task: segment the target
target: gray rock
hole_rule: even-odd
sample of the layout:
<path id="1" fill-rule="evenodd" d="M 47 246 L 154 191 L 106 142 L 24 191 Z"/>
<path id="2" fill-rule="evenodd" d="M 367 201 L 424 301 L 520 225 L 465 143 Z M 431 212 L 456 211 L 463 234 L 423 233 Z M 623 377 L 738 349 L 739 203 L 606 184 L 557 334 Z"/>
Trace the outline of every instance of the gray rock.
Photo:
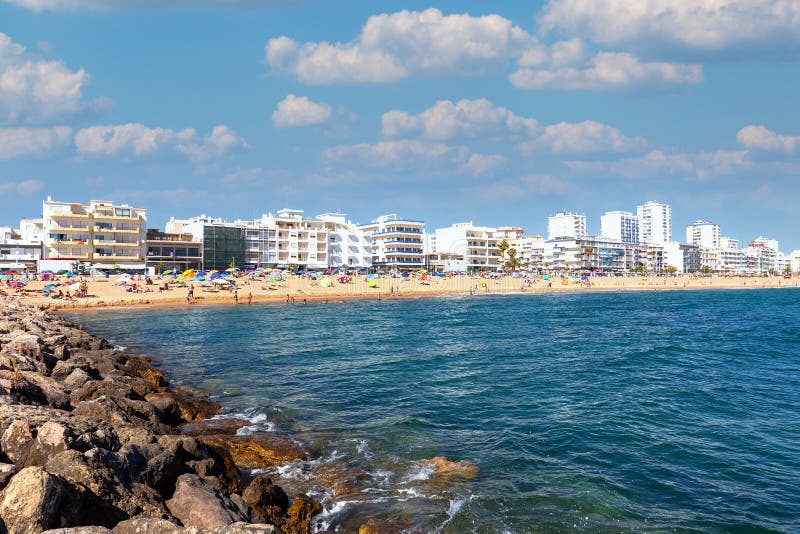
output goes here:
<path id="1" fill-rule="evenodd" d="M 22 470 L 14 476 L 0 494 L 0 515 L 8 532 L 16 534 L 37 534 L 47 529 L 70 526 L 80 522 L 81 506 L 79 493 L 59 478 L 48 473 L 40 467 L 29 467 Z"/>
<path id="2" fill-rule="evenodd" d="M 166 504 L 169 510 L 184 526 L 207 527 L 223 527 L 236 522 L 246 522 L 247 519 L 233 502 L 211 483 L 196 475 L 184 474 L 178 478 L 174 495 Z"/>
<path id="3" fill-rule="evenodd" d="M 80 526 L 82 527 L 61 528 L 44 531 L 42 534 L 113 534 L 113 531 L 101 526 Z"/>
<path id="4" fill-rule="evenodd" d="M 6 486 L 8 482 L 17 472 L 17 467 L 12 464 L 0 463 L 0 491 Z"/>

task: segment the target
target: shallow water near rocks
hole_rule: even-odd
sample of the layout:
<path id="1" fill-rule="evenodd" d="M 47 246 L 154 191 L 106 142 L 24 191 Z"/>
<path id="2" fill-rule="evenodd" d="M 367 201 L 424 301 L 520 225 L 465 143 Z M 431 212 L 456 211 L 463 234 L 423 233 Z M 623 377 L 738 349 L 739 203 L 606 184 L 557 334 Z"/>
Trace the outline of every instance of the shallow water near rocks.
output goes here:
<path id="1" fill-rule="evenodd" d="M 312 460 L 268 471 L 288 491 L 310 491 L 323 500 L 326 510 L 318 526 L 353 531 L 369 517 L 404 519 L 429 532 L 657 532 L 800 531 L 800 289 L 457 297 L 313 304 L 101 310 L 64 315 L 133 353 L 152 355 L 175 381 L 212 392 L 230 414 L 246 414 L 254 424 L 240 432 L 266 430 L 291 435 L 315 453 Z M 474 462 L 481 468 L 475 478 L 441 477 L 419 461 L 436 456 Z"/>

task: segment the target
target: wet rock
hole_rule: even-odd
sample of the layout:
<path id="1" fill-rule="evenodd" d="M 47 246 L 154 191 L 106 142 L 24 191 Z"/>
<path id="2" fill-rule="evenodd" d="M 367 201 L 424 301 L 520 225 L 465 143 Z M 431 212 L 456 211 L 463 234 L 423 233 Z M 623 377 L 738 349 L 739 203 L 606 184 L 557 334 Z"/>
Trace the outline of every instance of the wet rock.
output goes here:
<path id="1" fill-rule="evenodd" d="M 183 435 L 195 436 L 204 435 L 235 435 L 239 429 L 250 424 L 248 420 L 237 418 L 223 418 L 219 419 L 210 419 L 194 422 L 186 423 L 178 427 L 178 432 Z"/>
<path id="2" fill-rule="evenodd" d="M 152 385 L 155 390 L 164 390 L 167 386 L 166 373 L 163 371 L 152 366 L 150 358 L 142 357 L 128 357 L 125 363 L 125 366 L 146 381 Z"/>
<path id="3" fill-rule="evenodd" d="M 243 500 L 251 507 L 273 523 L 279 524 L 283 519 L 289 507 L 289 498 L 282 488 L 272 483 L 272 480 L 268 477 L 261 475 L 254 478 L 242 494 Z"/>
<path id="4" fill-rule="evenodd" d="M 280 526 L 281 530 L 286 534 L 309 534 L 312 530 L 312 525 L 313 517 L 321 513 L 322 509 L 321 504 L 313 500 L 305 494 L 295 494 L 293 502 L 287 512 L 288 518 Z"/>
<path id="5" fill-rule="evenodd" d="M 395 520 L 375 519 L 373 518 L 362 524 L 359 528 L 358 534 L 405 534 L 415 532 L 413 525 L 410 522 Z"/>
<path id="6" fill-rule="evenodd" d="M 0 463 L 0 491 L 6 486 L 8 482 L 17 472 L 17 467 L 13 464 Z"/>
<path id="7" fill-rule="evenodd" d="M 229 452 L 223 448 L 205 444 L 193 437 L 169 435 L 158 436 L 158 443 L 179 458 L 180 462 L 200 476 L 217 479 L 220 486 L 229 493 L 237 493 L 242 490 L 241 479 L 241 474 Z"/>
<path id="8" fill-rule="evenodd" d="M 228 450 L 237 466 L 244 469 L 254 469 L 274 466 L 279 464 L 306 459 L 306 453 L 297 443 L 285 437 L 269 434 L 260 433 L 251 435 L 237 436 L 218 435 L 208 436 L 198 436 L 199 440 L 207 444 L 224 448 Z"/>
<path id="9" fill-rule="evenodd" d="M 466 461 L 451 461 L 444 457 L 436 457 L 429 459 L 420 460 L 419 464 L 432 468 L 435 476 L 442 478 L 456 477 L 466 479 L 471 479 L 475 477 L 479 470 L 478 466 L 472 462 Z"/>
<path id="10" fill-rule="evenodd" d="M 20 534 L 37 534 L 47 529 L 71 526 L 80 522 L 81 506 L 79 492 L 69 487 L 65 481 L 48 473 L 40 467 L 28 467 L 13 476 L 8 484 L 0 493 L 0 517 L 9 533 Z"/>
<path id="11" fill-rule="evenodd" d="M 210 482 L 196 475 L 184 474 L 179 477 L 176 486 L 174 496 L 165 503 L 169 510 L 184 526 L 209 527 L 218 527 L 225 526 L 238 521 L 248 521 L 234 503 Z"/>
<path id="12" fill-rule="evenodd" d="M 170 413 L 175 423 L 198 421 L 211 417 L 219 413 L 220 406 L 206 397 L 194 392 L 189 392 L 185 389 L 184 392 L 174 391 L 167 391 L 151 394 L 146 396 L 146 400 L 166 412 Z"/>

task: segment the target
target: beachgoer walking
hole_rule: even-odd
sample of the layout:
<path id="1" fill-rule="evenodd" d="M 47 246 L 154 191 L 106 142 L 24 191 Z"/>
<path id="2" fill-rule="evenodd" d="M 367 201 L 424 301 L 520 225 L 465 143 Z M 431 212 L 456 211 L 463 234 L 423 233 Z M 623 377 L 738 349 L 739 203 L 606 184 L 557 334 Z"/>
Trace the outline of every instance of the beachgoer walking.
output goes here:
<path id="1" fill-rule="evenodd" d="M 234 301 L 237 305 L 238 303 L 238 290 L 234 290 Z"/>
<path id="2" fill-rule="evenodd" d="M 253 299 L 252 293 L 249 293 L 248 296 L 248 302 L 246 303 L 251 304 L 252 304 L 252 297 Z"/>

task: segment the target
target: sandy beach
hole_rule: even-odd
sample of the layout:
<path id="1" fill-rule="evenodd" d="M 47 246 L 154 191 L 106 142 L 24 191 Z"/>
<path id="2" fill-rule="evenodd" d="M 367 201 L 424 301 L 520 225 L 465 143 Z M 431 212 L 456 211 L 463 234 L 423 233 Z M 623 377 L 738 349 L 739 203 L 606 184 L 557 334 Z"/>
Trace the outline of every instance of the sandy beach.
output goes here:
<path id="1" fill-rule="evenodd" d="M 325 287 L 318 281 L 305 276 L 289 276 L 277 283 L 243 276 L 234 279 L 239 291 L 203 287 L 197 282 L 175 283 L 170 280 L 155 279 L 151 286 L 142 281 L 136 281 L 138 291 L 132 291 L 130 281 L 127 286 L 116 277 L 104 278 L 84 278 L 88 286 L 87 296 L 79 298 L 53 298 L 43 294 L 43 287 L 54 282 L 38 280 L 28 283 L 24 289 L 16 290 L 5 285 L 0 286 L 5 293 L 16 296 L 24 303 L 47 307 L 48 309 L 126 306 L 159 306 L 241 304 L 264 302 L 288 302 L 297 304 L 338 303 L 350 299 L 370 299 L 413 298 L 447 295 L 520 294 L 608 291 L 647 291 L 752 288 L 775 288 L 798 287 L 800 279 L 778 277 L 646 277 L 642 276 L 620 277 L 591 277 L 587 282 L 573 277 L 547 280 L 537 276 L 527 283 L 520 277 L 507 276 L 500 278 L 469 276 L 410 278 L 382 276 L 374 280 L 376 287 L 370 287 L 367 276 L 355 276 L 345 283 L 334 282 L 330 287 Z M 77 279 L 55 281 L 66 296 L 69 284 L 75 283 Z M 194 287 L 191 304 L 186 302 L 190 287 Z M 166 283 L 168 290 L 159 290 Z"/>

